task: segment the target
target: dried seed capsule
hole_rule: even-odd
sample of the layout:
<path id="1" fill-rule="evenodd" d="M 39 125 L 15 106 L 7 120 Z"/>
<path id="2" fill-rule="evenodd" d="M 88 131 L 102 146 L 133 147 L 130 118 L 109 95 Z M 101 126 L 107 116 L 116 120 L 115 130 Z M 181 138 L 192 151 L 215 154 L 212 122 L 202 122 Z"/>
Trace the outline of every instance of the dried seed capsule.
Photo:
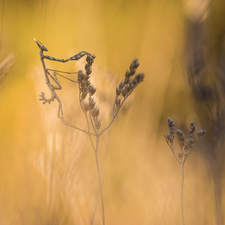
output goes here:
<path id="1" fill-rule="evenodd" d="M 119 88 L 122 89 L 123 89 L 123 88 L 125 85 L 123 81 L 121 81 L 119 85 Z"/>
<path id="2" fill-rule="evenodd" d="M 87 94 L 87 92 L 82 92 L 81 99 L 82 100 L 84 100 L 86 98 Z"/>
<path id="3" fill-rule="evenodd" d="M 188 153 L 189 149 L 187 142 L 184 146 L 184 149 L 185 153 Z"/>
<path id="4" fill-rule="evenodd" d="M 128 84 L 130 80 L 130 78 L 126 77 L 124 80 L 124 84 Z"/>
<path id="5" fill-rule="evenodd" d="M 89 105 L 90 104 L 86 103 L 84 105 L 84 110 L 87 112 L 89 109 Z"/>
<path id="6" fill-rule="evenodd" d="M 96 103 L 93 98 L 90 97 L 89 100 L 89 108 L 90 110 L 93 109 Z"/>
<path id="7" fill-rule="evenodd" d="M 99 116 L 99 109 L 97 108 L 95 108 L 91 110 L 91 115 L 95 118 Z"/>
<path id="8" fill-rule="evenodd" d="M 136 58 L 134 58 L 130 66 L 130 71 L 138 67 L 139 66 L 138 59 Z"/>
<path id="9" fill-rule="evenodd" d="M 78 76 L 78 82 L 81 83 L 83 81 L 84 77 L 84 75 L 82 71 L 80 69 L 78 72 L 77 78 Z"/>
<path id="10" fill-rule="evenodd" d="M 89 79 L 91 77 L 89 75 L 85 75 L 84 78 L 85 81 Z"/>
<path id="11" fill-rule="evenodd" d="M 87 70 L 86 68 L 86 74 L 89 75 L 90 75 L 92 71 L 89 67 Z"/>
<path id="12" fill-rule="evenodd" d="M 128 71 L 126 71 L 125 76 L 127 79 L 130 75 L 130 72 Z"/>
<path id="13" fill-rule="evenodd" d="M 96 88 L 94 88 L 91 84 L 88 88 L 89 92 L 91 96 L 94 95 L 95 91 L 96 93 Z"/>
<path id="14" fill-rule="evenodd" d="M 194 147 L 194 140 L 191 138 L 190 137 L 187 141 L 187 143 L 190 149 Z"/>
<path id="15" fill-rule="evenodd" d="M 144 73 L 140 73 L 136 75 L 135 78 L 137 82 L 138 83 L 143 82 L 145 74 L 144 76 Z"/>
<path id="16" fill-rule="evenodd" d="M 101 120 L 95 120 L 95 128 L 98 129 L 101 127 Z"/>
<path id="17" fill-rule="evenodd" d="M 206 130 L 204 129 L 202 130 L 197 131 L 197 134 L 200 139 L 205 137 L 206 133 Z"/>
<path id="18" fill-rule="evenodd" d="M 115 103 L 117 107 L 120 107 L 121 102 L 121 98 L 117 97 L 115 99 Z"/>
<path id="19" fill-rule="evenodd" d="M 182 131 L 178 129 L 176 132 L 177 133 L 178 141 L 182 149 L 183 145 L 184 147 L 185 142 L 185 138 Z"/>
<path id="20" fill-rule="evenodd" d="M 137 69 L 131 68 L 130 69 L 130 76 L 133 76 L 135 74 L 136 70 Z"/>
<path id="21" fill-rule="evenodd" d="M 122 91 L 122 96 L 125 97 L 126 97 L 126 96 L 129 92 L 130 91 L 130 87 L 126 85 Z"/>
<path id="22" fill-rule="evenodd" d="M 121 93 L 121 89 L 120 88 L 116 88 L 116 96 L 119 96 Z"/>
<path id="23" fill-rule="evenodd" d="M 132 89 L 137 85 L 137 81 L 134 77 L 134 79 L 130 80 L 129 85 Z"/>
<path id="24" fill-rule="evenodd" d="M 138 61 L 136 61 L 135 64 L 135 68 L 136 68 L 140 65 Z"/>

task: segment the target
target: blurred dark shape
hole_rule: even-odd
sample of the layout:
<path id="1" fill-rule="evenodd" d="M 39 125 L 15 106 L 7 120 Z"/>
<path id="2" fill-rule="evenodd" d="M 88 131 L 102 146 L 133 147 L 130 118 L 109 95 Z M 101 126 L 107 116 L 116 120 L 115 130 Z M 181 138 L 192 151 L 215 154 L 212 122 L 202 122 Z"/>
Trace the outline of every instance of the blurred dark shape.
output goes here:
<path id="1" fill-rule="evenodd" d="M 185 40 L 186 48 L 185 50 L 188 79 L 194 98 L 196 111 L 202 124 L 207 130 L 207 134 L 204 143 L 200 146 L 200 150 L 204 157 L 212 173 L 214 185 L 214 190 L 217 218 L 217 224 L 219 225 L 223 224 L 224 218 L 222 206 L 221 202 L 222 198 L 222 184 L 225 156 L 224 144 L 225 136 L 225 29 L 219 29 L 222 23 L 224 27 L 224 14 L 221 9 L 225 9 L 225 4 L 218 6 L 218 2 L 214 1 L 206 7 L 199 13 L 199 17 L 190 17 L 186 19 L 186 31 Z"/>

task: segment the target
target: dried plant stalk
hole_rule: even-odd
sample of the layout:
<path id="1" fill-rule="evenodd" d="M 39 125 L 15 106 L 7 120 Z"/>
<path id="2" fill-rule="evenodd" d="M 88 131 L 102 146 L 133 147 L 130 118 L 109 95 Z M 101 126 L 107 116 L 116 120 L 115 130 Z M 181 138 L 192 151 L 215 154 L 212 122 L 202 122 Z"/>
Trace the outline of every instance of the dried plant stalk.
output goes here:
<path id="1" fill-rule="evenodd" d="M 182 220 L 182 224 L 184 225 L 185 223 L 184 217 L 183 202 L 183 196 L 184 176 L 184 165 L 187 160 L 188 156 L 191 154 L 194 149 L 195 144 L 194 143 L 193 135 L 195 130 L 196 125 L 192 121 L 191 124 L 191 128 L 189 132 L 188 138 L 185 143 L 185 137 L 183 133 L 184 132 L 177 128 L 176 132 L 178 140 L 180 146 L 180 150 L 176 155 L 173 145 L 173 141 L 175 136 L 174 132 L 175 128 L 175 124 L 173 120 L 170 118 L 167 119 L 168 122 L 169 132 L 166 136 L 164 134 L 165 139 L 171 150 L 174 156 L 177 161 L 181 166 L 181 204 Z M 197 133 L 199 138 L 203 138 L 206 134 L 206 130 L 199 130 Z"/>
<path id="2" fill-rule="evenodd" d="M 105 225 L 105 215 L 103 195 L 99 164 L 98 156 L 98 152 L 100 136 L 110 127 L 118 114 L 121 108 L 125 101 L 131 94 L 138 84 L 143 81 L 144 77 L 144 73 L 140 73 L 135 75 L 137 67 L 139 66 L 138 59 L 134 58 L 130 66 L 129 71 L 126 71 L 124 81 L 122 81 L 116 89 L 116 95 L 112 111 L 112 118 L 110 123 L 104 128 L 100 132 L 99 130 L 101 126 L 101 119 L 99 119 L 100 110 L 96 107 L 96 103 L 93 97 L 97 89 L 92 85 L 90 81 L 91 67 L 94 61 L 95 56 L 87 52 L 83 51 L 67 59 L 60 59 L 49 56 L 43 54 L 43 52 L 48 50 L 41 42 L 34 39 L 40 49 L 40 55 L 45 75 L 46 83 L 51 93 L 51 97 L 47 99 L 42 91 L 39 99 L 44 103 L 50 103 L 55 100 L 59 102 L 58 116 L 65 125 L 70 127 L 81 131 L 85 133 L 89 136 L 90 141 L 95 154 L 95 158 L 98 175 L 98 179 L 100 191 L 102 210 L 102 215 L 103 225 Z M 61 100 L 55 91 L 61 90 L 62 87 L 57 78 L 57 76 L 61 76 L 73 82 L 78 83 L 79 93 L 79 100 L 80 106 L 85 116 L 87 124 L 87 130 L 80 129 L 80 128 L 68 122 L 64 119 L 63 109 L 63 105 Z M 81 70 L 75 72 L 77 75 L 77 80 L 75 81 L 68 78 L 62 74 L 71 74 L 71 73 L 62 71 L 47 69 L 44 60 L 45 59 L 51 60 L 64 63 L 73 60 L 78 60 L 85 56 L 86 56 L 86 64 L 84 68 L 85 73 Z M 51 84 L 52 80 L 56 85 Z M 95 132 L 91 133 L 91 128 Z M 95 138 L 95 143 L 93 139 L 93 138 Z"/>

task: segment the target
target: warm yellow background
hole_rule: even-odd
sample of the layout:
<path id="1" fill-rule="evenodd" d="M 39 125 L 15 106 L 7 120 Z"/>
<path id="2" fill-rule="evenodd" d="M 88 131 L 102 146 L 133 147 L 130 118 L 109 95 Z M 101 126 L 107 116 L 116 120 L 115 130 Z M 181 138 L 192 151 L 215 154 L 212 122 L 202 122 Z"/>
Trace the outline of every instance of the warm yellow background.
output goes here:
<path id="1" fill-rule="evenodd" d="M 39 54 L 39 50 L 33 38 L 39 39 L 48 49 L 48 55 L 64 59 L 84 50 L 96 55 L 92 76 L 99 93 L 97 96 L 103 128 L 108 124 L 116 88 L 123 77 L 134 57 L 138 58 L 140 63 L 138 72 L 145 72 L 145 80 L 135 90 L 112 126 L 101 138 L 99 150 L 100 164 L 107 225 L 146 225 L 181 224 L 180 193 L 180 168 L 162 136 L 168 132 L 166 119 L 169 115 L 177 121 L 176 125 L 189 126 L 192 119 L 197 117 L 191 102 L 192 97 L 185 78 L 183 46 L 184 24 L 185 20 L 183 3 L 181 1 L 155 0 L 128 1 L 122 0 L 111 1 L 107 0 L 44 0 L 36 1 L 0 0 L 0 62 L 13 53 L 14 62 L 0 88 L 0 224 L 44 224 L 73 224 L 78 225 L 101 224 L 101 209 L 98 183 L 93 151 L 89 142 L 88 136 L 80 132 L 64 126 L 57 117 L 57 103 L 43 105 L 38 99 L 43 90 L 48 96 Z M 216 224 L 216 218 L 212 178 L 203 158 L 198 152 L 193 152 L 185 165 L 184 208 L 186 224 Z M 67 119 L 85 129 L 86 124 L 78 105 L 78 87 L 59 77 L 63 86 L 62 95 L 65 115 Z M 76 64 L 72 62 L 65 64 L 46 62 L 50 68 L 70 71 L 82 69 L 84 60 Z"/>

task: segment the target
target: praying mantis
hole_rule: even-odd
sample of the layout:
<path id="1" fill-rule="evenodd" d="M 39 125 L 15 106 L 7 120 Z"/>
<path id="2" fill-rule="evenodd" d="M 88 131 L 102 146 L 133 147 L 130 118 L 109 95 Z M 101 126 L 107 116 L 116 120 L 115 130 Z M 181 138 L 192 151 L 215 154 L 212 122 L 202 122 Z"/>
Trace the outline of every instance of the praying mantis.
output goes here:
<path id="1" fill-rule="evenodd" d="M 44 56 L 44 52 L 49 50 L 39 41 L 34 38 L 34 40 L 41 51 L 39 52 L 44 71 L 46 83 L 51 93 L 51 97 L 50 98 L 46 98 L 44 93 L 42 91 L 40 95 L 40 101 L 43 101 L 43 104 L 49 103 L 49 105 L 52 101 L 57 100 L 59 104 L 58 112 L 58 116 L 62 121 L 64 124 L 70 127 L 75 128 L 89 134 L 93 134 L 77 127 L 73 125 L 66 121 L 65 122 L 63 111 L 62 103 L 59 97 L 56 92 L 57 90 L 61 90 L 63 88 L 62 87 L 58 79 L 57 80 L 57 75 L 58 75 L 67 79 L 73 82 L 78 83 L 78 82 L 68 78 L 60 74 L 61 73 L 70 74 L 74 74 L 79 72 L 67 72 L 49 69 L 47 69 L 45 63 L 44 59 L 65 63 L 66 62 L 73 60 L 77 61 L 78 60 L 85 56 L 87 56 L 89 59 L 94 60 L 95 56 L 85 51 L 82 51 L 75 55 L 66 59 L 59 59 L 51 56 L 45 55 Z M 88 62 L 85 66 L 86 73 L 89 75 L 91 72 L 90 68 L 87 66 Z M 52 80 L 56 85 L 55 85 L 50 81 Z M 53 75 L 49 72 L 53 72 Z"/>

